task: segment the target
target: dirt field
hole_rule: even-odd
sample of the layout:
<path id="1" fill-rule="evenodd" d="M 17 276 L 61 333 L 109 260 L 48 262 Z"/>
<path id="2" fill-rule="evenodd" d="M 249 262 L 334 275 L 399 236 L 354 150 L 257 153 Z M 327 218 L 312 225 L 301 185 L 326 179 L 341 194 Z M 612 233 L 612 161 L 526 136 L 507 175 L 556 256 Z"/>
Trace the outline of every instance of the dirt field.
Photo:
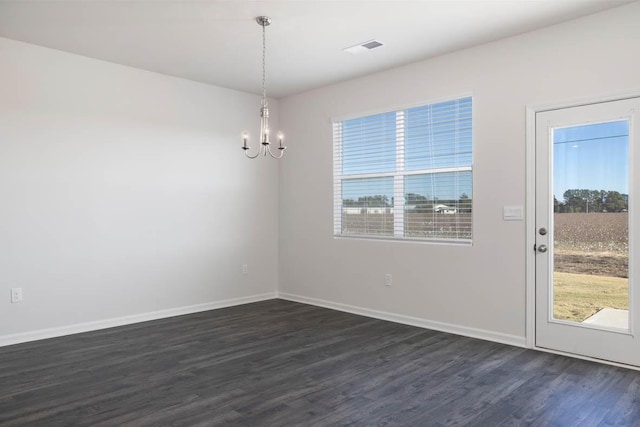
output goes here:
<path id="1" fill-rule="evenodd" d="M 472 227 L 471 223 L 472 217 L 470 213 L 449 214 L 433 213 L 407 212 L 404 216 L 406 237 L 425 238 L 457 238 L 470 239 L 472 235 Z M 382 214 L 362 213 L 356 214 L 343 214 L 343 233 L 348 234 L 369 234 L 393 236 L 394 230 L 394 217 L 392 213 Z"/>
<path id="2" fill-rule="evenodd" d="M 628 252 L 628 213 L 555 213 L 554 218 L 555 232 L 554 236 L 556 248 L 586 251 Z"/>
<path id="3" fill-rule="evenodd" d="M 613 277 L 628 278 L 628 255 L 614 252 L 588 252 L 565 250 L 556 249 L 554 259 L 554 271 L 579 274 L 586 274 Z"/>
<path id="4" fill-rule="evenodd" d="M 560 213 L 554 215 L 555 229 L 555 271 L 570 273 L 628 278 L 628 213 Z"/>

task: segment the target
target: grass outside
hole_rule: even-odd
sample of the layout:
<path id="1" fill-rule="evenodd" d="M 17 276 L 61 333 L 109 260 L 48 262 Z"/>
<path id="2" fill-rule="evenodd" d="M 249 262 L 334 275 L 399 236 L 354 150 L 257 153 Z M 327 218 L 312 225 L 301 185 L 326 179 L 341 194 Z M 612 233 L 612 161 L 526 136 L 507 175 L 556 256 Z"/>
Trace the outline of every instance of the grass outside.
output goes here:
<path id="1" fill-rule="evenodd" d="M 559 319 L 581 322 L 605 307 L 624 309 L 628 309 L 628 279 L 624 278 L 560 272 L 555 271 L 554 276 L 554 318 Z"/>

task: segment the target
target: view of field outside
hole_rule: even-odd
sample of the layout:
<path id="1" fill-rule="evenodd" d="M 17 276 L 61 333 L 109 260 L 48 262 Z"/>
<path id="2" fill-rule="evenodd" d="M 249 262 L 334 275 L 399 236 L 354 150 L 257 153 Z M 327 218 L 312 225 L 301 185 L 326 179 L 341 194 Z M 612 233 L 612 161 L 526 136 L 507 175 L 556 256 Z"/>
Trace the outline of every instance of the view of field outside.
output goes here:
<path id="1" fill-rule="evenodd" d="M 334 141 L 339 141 L 334 159 L 340 175 L 335 182 L 340 190 L 333 193 L 340 198 L 334 201 L 342 210 L 337 223 L 340 235 L 393 237 L 427 239 L 471 240 L 472 236 L 472 97 L 467 97 L 402 110 L 346 120 L 334 128 Z"/>
<path id="2" fill-rule="evenodd" d="M 628 310 L 629 297 L 628 286 L 629 234 L 628 199 L 628 121 L 618 121 L 554 129 L 554 252 L 554 275 L 553 280 L 554 318 L 581 322 L 605 308 Z"/>

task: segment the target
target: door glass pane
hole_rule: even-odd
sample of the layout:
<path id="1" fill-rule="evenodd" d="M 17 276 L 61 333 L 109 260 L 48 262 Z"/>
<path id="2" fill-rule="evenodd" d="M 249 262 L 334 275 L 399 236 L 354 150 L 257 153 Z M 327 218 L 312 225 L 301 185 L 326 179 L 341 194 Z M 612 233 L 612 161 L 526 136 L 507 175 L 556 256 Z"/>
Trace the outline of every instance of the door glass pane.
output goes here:
<path id="1" fill-rule="evenodd" d="M 629 149 L 628 144 L 629 124 L 627 120 L 559 128 L 553 129 L 553 193 L 554 197 L 553 298 L 553 319 L 582 323 L 594 326 L 628 329 L 629 325 L 628 259 L 629 225 Z"/>

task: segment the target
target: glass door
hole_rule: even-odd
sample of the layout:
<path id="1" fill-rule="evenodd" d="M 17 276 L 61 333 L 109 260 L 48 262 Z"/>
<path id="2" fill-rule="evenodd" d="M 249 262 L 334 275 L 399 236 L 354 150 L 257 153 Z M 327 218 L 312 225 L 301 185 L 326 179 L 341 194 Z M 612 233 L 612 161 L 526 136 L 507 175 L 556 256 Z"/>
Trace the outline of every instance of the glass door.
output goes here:
<path id="1" fill-rule="evenodd" d="M 633 290 L 632 260 L 635 224 L 639 223 L 634 207 L 635 200 L 632 176 L 635 165 L 640 164 L 634 156 L 634 132 L 638 119 L 634 112 L 640 104 L 638 98 L 562 109 L 538 113 L 536 121 L 536 346 L 628 364 L 640 365 L 640 340 L 633 337 L 639 326 L 635 324 L 637 305 Z"/>

